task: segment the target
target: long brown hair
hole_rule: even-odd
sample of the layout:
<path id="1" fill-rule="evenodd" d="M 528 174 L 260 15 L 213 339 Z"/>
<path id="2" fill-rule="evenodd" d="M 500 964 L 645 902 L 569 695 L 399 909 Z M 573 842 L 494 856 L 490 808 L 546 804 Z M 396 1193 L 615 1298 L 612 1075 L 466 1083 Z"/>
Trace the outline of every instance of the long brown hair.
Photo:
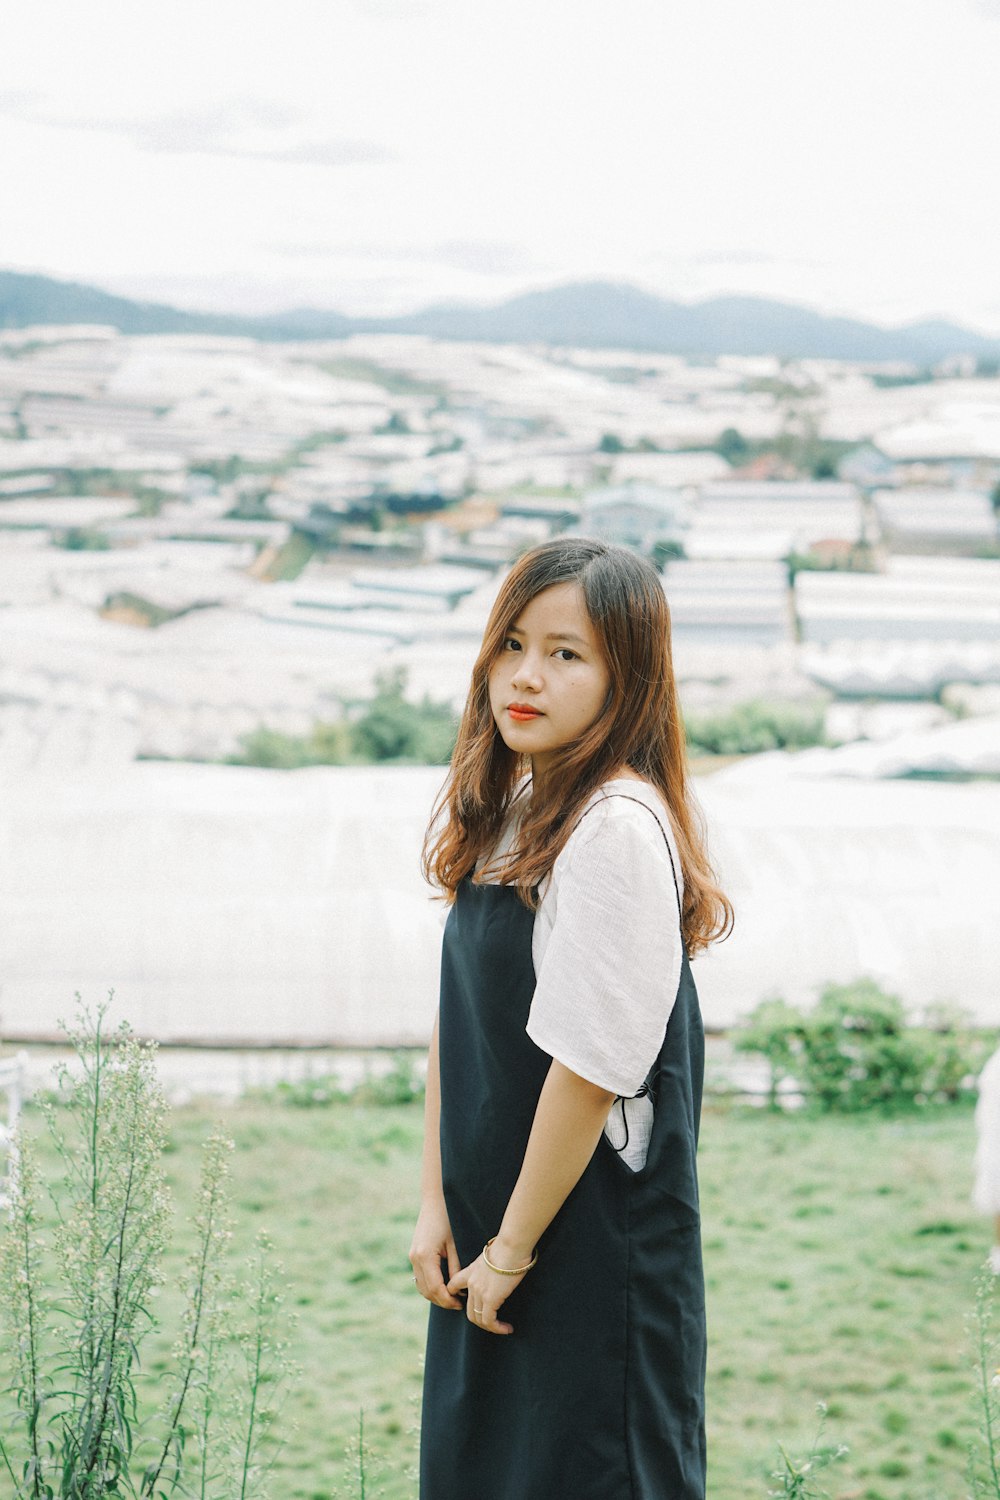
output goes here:
<path id="1" fill-rule="evenodd" d="M 461 880 L 492 854 L 529 762 L 505 746 L 490 709 L 489 674 L 511 627 L 531 601 L 545 589 L 567 582 L 578 583 L 611 678 L 607 699 L 596 721 L 579 739 L 559 750 L 540 785 L 535 785 L 520 826 L 517 843 L 501 869 L 502 882 L 515 885 L 527 906 L 538 906 L 536 887 L 550 870 L 592 794 L 625 765 L 658 789 L 670 814 L 684 875 L 682 934 L 690 955 L 731 931 L 733 908 L 718 886 L 707 857 L 700 814 L 688 787 L 685 740 L 672 663 L 669 607 L 653 566 L 628 550 L 583 537 L 561 537 L 541 545 L 521 557 L 503 583 L 492 609 L 476 664 L 448 775 L 426 835 L 423 860 L 424 875 L 453 901 Z"/>

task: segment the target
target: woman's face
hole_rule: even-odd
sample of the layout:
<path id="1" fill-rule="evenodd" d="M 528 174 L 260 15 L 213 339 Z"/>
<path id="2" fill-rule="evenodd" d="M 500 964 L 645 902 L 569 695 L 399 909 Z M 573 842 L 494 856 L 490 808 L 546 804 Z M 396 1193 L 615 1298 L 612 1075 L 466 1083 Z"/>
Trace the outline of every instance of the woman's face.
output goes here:
<path id="1" fill-rule="evenodd" d="M 514 752 L 531 757 L 533 776 L 543 775 L 557 752 L 580 738 L 594 723 L 605 706 L 611 677 L 586 609 L 583 592 L 578 583 L 555 584 L 534 597 L 508 629 L 501 651 L 489 670 L 489 690 L 492 713 L 504 743 Z"/>

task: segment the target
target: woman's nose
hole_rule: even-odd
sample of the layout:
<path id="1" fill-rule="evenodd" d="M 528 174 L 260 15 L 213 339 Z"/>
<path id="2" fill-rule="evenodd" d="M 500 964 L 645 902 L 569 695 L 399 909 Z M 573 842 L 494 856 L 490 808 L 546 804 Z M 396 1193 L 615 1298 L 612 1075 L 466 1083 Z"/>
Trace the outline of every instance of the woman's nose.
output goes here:
<path id="1" fill-rule="evenodd" d="M 521 653 L 516 660 L 516 666 L 512 676 L 512 686 L 516 688 L 525 688 L 532 691 L 537 690 L 540 686 L 539 668 L 535 660 L 526 653 Z"/>

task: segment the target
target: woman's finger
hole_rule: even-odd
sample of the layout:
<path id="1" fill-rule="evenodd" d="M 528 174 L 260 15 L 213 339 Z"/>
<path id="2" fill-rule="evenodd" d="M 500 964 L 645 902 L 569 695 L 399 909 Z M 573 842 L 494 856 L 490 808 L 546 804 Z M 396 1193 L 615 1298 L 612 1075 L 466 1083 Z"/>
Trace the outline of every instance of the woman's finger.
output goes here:
<path id="1" fill-rule="evenodd" d="M 497 1309 L 485 1304 L 473 1306 L 470 1295 L 470 1304 L 467 1310 L 467 1315 L 472 1323 L 483 1331 L 494 1334 L 505 1335 L 513 1333 L 513 1327 L 508 1323 L 499 1321 L 497 1317 Z"/>
<path id="2" fill-rule="evenodd" d="M 418 1289 L 426 1299 L 444 1308 L 455 1310 L 461 1309 L 463 1304 L 448 1291 L 442 1272 L 442 1264 L 440 1256 L 436 1254 L 418 1257 L 412 1261 L 414 1267 L 415 1279 Z"/>
<path id="3" fill-rule="evenodd" d="M 459 1268 L 454 1274 L 451 1274 L 447 1286 L 447 1291 L 453 1295 L 459 1292 L 467 1289 L 468 1281 L 471 1267 Z"/>
<path id="4" fill-rule="evenodd" d="M 450 1278 L 447 1290 L 451 1293 L 467 1293 L 466 1314 L 470 1322 L 487 1332 L 506 1335 L 513 1332 L 513 1325 L 498 1319 L 497 1315 L 499 1308 L 513 1289 L 507 1283 L 508 1279 L 484 1267 L 481 1257 Z"/>
<path id="5" fill-rule="evenodd" d="M 449 1281 L 457 1275 L 461 1268 L 461 1263 L 454 1240 L 449 1236 L 446 1245 L 446 1254 L 449 1277 Z"/>

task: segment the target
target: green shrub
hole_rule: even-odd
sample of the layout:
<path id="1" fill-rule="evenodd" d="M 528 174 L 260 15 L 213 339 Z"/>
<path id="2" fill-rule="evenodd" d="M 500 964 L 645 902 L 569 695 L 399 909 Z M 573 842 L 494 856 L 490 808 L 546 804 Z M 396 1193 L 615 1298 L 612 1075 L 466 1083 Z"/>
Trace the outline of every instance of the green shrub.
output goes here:
<path id="1" fill-rule="evenodd" d="M 448 705 L 433 702 L 426 697 L 417 705 L 404 698 L 405 673 L 395 671 L 376 678 L 376 696 L 367 710 L 350 728 L 354 754 L 365 763 L 394 762 L 413 762 L 425 764 L 447 764 L 454 746 L 457 724 L 454 714 Z"/>
<path id="2" fill-rule="evenodd" d="M 445 765 L 449 761 L 457 732 L 457 719 L 449 705 L 426 698 L 415 704 L 404 697 L 406 674 L 396 671 L 376 678 L 376 694 L 359 718 L 351 722 L 315 723 L 307 735 L 292 735 L 263 726 L 241 737 L 241 753 L 228 758 L 228 763 L 279 769 L 293 769 L 306 766 L 386 763 Z"/>
<path id="3" fill-rule="evenodd" d="M 821 702 L 802 704 L 751 700 L 722 713 L 705 715 L 685 714 L 685 726 L 688 748 L 694 753 L 726 755 L 750 754 L 779 749 L 796 749 L 825 744 L 824 707 Z"/>
<path id="4" fill-rule="evenodd" d="M 804 1083 L 819 1107 L 849 1112 L 877 1105 L 899 1105 L 918 1098 L 933 1068 L 934 1056 L 927 1036 L 907 1027 L 902 1003 L 897 997 L 883 993 L 871 980 L 863 980 L 851 986 L 829 986 L 823 993 L 805 1028 Z"/>
<path id="5" fill-rule="evenodd" d="M 74 527 L 67 528 L 62 534 L 56 534 L 54 540 L 56 545 L 72 551 L 105 551 L 110 549 L 111 543 L 106 534 L 94 527 Z"/>
<path id="6" fill-rule="evenodd" d="M 254 766 L 271 769 L 295 769 L 314 763 L 310 755 L 308 737 L 291 735 L 262 725 L 241 737 L 241 752 L 228 758 L 228 763 Z"/>
<path id="7" fill-rule="evenodd" d="M 328 1106 L 348 1104 L 369 1107 L 378 1107 L 406 1105 L 424 1100 L 425 1086 L 421 1064 L 426 1054 L 422 1049 L 417 1053 L 401 1051 L 394 1054 L 391 1068 L 385 1072 L 375 1073 L 368 1070 L 362 1080 L 352 1088 L 345 1088 L 334 1074 L 324 1074 L 292 1081 L 280 1081 L 272 1087 L 261 1091 L 259 1096 L 295 1108 L 323 1108 Z"/>
<path id="8" fill-rule="evenodd" d="M 392 1106 L 406 1105 L 423 1100 L 425 1092 L 425 1085 L 421 1067 L 424 1053 L 398 1052 L 394 1057 L 392 1067 L 385 1073 L 368 1075 L 351 1093 L 351 1102 L 371 1106 Z"/>
<path id="9" fill-rule="evenodd" d="M 735 1049 L 764 1056 L 770 1067 L 769 1103 L 776 1107 L 783 1085 L 791 1085 L 805 1094 L 807 1102 L 824 1111 L 853 1112 L 870 1108 L 909 1109 L 950 1101 L 971 1093 L 975 1076 L 985 1060 L 990 1044 L 956 1012 L 938 1012 L 921 1025 L 908 1025 L 902 1002 L 869 979 L 860 979 L 849 985 L 827 985 L 813 1009 L 797 1008 L 778 998 L 760 1003 L 737 1031 Z"/>
<path id="10" fill-rule="evenodd" d="M 772 1108 L 778 1107 L 780 1090 L 783 1083 L 793 1081 L 799 1071 L 804 1045 L 804 1022 L 801 1012 L 777 997 L 760 1002 L 736 1033 L 735 1046 L 738 1051 L 763 1055 L 770 1067 L 769 1102 Z"/>

